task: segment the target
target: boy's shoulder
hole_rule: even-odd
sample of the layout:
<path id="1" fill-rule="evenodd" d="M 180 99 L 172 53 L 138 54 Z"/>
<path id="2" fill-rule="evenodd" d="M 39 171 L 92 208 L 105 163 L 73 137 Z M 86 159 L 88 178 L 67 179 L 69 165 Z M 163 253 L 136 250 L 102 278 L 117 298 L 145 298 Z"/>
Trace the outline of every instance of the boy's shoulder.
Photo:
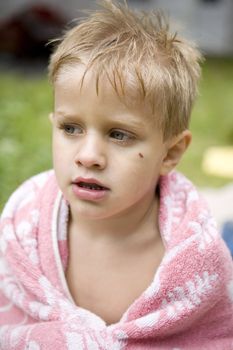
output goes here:
<path id="1" fill-rule="evenodd" d="M 24 191 L 31 188 L 32 189 L 36 190 L 37 189 L 41 189 L 50 178 L 55 176 L 54 171 L 55 170 L 52 169 L 44 171 L 32 176 L 26 180 L 22 182 L 22 183 L 16 190 L 13 194 L 18 192 L 19 191 Z"/>
<path id="2" fill-rule="evenodd" d="M 7 202 L 5 206 L 1 215 L 1 220 L 5 217 L 12 217 L 17 210 L 21 208 L 26 206 L 35 200 L 40 191 L 43 189 L 47 182 L 54 178 L 55 178 L 54 170 L 48 170 L 43 172 L 42 172 L 33 176 L 26 180 L 12 193 Z"/>
<path id="3" fill-rule="evenodd" d="M 170 246 L 175 246 L 178 244 L 182 244 L 187 239 L 191 239 L 195 237 L 202 242 L 206 240 L 206 236 L 210 236 L 213 241 L 218 240 L 220 235 L 218 231 L 216 222 L 212 215 L 206 200 L 191 181 L 182 174 L 176 171 L 174 171 L 160 179 L 160 227 L 163 233 L 165 239 Z"/>
<path id="4" fill-rule="evenodd" d="M 160 192 L 161 196 L 166 198 L 170 198 L 170 202 L 186 206 L 186 208 L 190 208 L 190 204 L 194 205 L 196 204 L 200 205 L 200 203 L 207 207 L 207 203 L 205 199 L 194 183 L 183 174 L 176 170 L 174 170 L 167 175 L 161 177 L 159 186 L 160 188 Z"/>

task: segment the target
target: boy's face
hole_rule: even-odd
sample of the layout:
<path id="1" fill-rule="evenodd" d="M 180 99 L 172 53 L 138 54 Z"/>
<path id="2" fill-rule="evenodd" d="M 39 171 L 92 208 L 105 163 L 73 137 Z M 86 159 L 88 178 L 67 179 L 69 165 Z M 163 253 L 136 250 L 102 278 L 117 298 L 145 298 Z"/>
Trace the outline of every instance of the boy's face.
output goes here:
<path id="1" fill-rule="evenodd" d="M 159 177 L 163 170 L 163 161 L 167 152 L 167 145 L 163 141 L 162 132 L 156 128 L 155 124 L 146 117 L 143 108 L 137 103 L 129 109 L 120 100 L 109 82 L 103 79 L 100 83 L 98 97 L 96 91 L 95 78 L 90 71 L 86 74 L 81 91 L 80 83 L 84 70 L 83 66 L 79 65 L 69 70 L 61 72 L 55 85 L 55 110 L 52 117 L 53 129 L 53 151 L 54 167 L 58 183 L 64 195 L 71 207 L 71 214 L 92 218 L 112 218 L 135 211 L 136 207 L 145 209 L 151 205 L 155 199 L 155 188 Z"/>

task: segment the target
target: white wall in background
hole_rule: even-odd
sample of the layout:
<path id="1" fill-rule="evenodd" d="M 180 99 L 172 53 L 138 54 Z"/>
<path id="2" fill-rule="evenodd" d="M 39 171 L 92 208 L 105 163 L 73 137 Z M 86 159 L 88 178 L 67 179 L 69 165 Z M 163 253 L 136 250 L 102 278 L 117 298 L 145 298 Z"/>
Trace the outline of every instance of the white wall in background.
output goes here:
<path id="1" fill-rule="evenodd" d="M 199 0 L 127 0 L 130 6 L 141 8 L 162 8 L 167 10 L 170 14 L 178 23 L 178 30 L 182 29 L 188 37 L 192 38 L 206 52 L 214 54 L 233 54 L 233 0 L 219 0 L 212 3 Z M 0 0 L 0 20 L 9 16 L 18 11 L 23 6 L 34 4 L 43 4 L 52 6 L 69 18 L 80 17 L 80 10 L 96 6 L 95 0 L 10 0 L 8 1 Z"/>

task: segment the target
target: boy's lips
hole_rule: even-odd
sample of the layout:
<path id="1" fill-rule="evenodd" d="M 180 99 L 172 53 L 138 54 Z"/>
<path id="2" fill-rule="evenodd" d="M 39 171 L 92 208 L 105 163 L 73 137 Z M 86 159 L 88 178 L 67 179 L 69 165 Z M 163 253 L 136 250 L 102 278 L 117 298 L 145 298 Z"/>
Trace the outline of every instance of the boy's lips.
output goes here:
<path id="1" fill-rule="evenodd" d="M 87 188 L 92 186 L 94 190 L 97 189 L 109 190 L 109 188 L 105 186 L 101 182 L 94 178 L 89 178 L 77 177 L 72 183 L 79 186 L 80 187 L 87 187 Z"/>
<path id="2" fill-rule="evenodd" d="M 72 181 L 72 188 L 75 195 L 79 198 L 85 200 L 95 201 L 103 199 L 106 195 L 107 193 L 110 189 L 102 184 L 101 182 L 94 178 L 85 178 L 79 177 Z"/>

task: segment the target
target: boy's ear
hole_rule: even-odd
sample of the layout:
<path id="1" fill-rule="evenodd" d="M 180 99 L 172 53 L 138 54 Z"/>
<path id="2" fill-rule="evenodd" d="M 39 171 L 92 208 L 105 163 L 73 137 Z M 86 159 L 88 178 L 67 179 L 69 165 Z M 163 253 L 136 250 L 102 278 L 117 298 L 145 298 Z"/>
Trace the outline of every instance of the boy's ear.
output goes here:
<path id="1" fill-rule="evenodd" d="M 184 130 L 183 132 L 167 141 L 167 149 L 163 162 L 161 169 L 161 175 L 165 175 L 169 173 L 172 169 L 174 169 L 179 162 L 182 156 L 186 150 L 190 143 L 192 138 L 191 132 L 188 130 Z"/>

